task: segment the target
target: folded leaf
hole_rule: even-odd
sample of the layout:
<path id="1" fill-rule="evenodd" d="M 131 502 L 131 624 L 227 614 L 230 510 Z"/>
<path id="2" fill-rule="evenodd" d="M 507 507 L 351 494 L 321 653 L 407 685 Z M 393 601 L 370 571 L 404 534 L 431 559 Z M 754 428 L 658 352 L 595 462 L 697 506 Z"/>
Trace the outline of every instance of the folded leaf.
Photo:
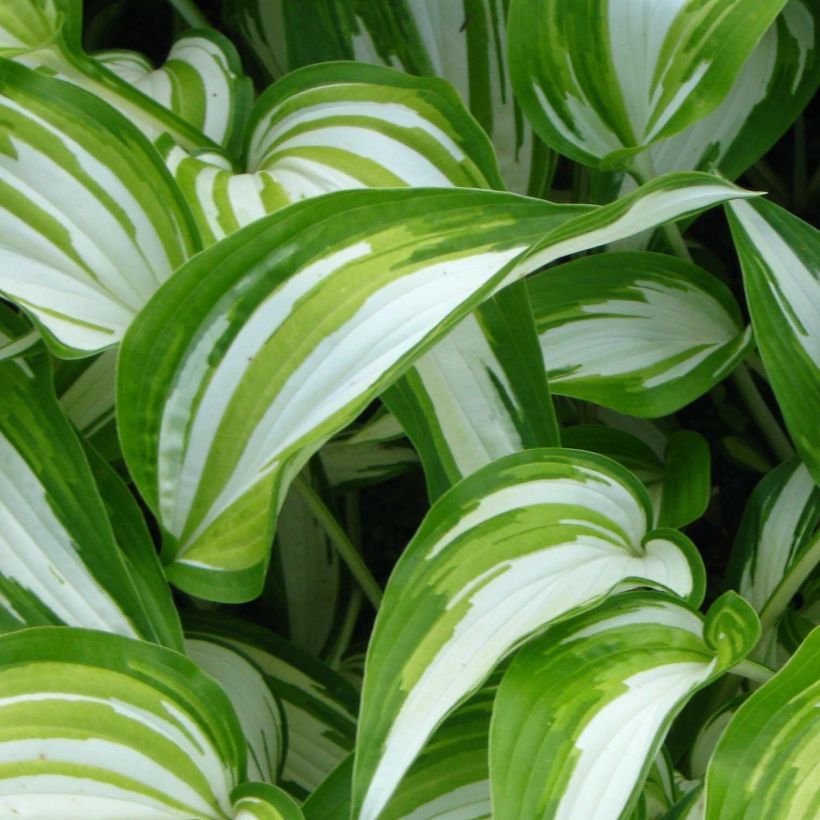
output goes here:
<path id="1" fill-rule="evenodd" d="M 671 256 L 646 252 L 642 253 L 609 253 L 586 257 L 543 272 L 528 280 L 534 315 L 551 390 L 557 394 L 577 397 L 630 414 L 651 417 L 671 414 L 695 400 L 724 378 L 745 355 L 752 337 L 743 324 L 739 309 L 728 288 L 709 272 Z"/>
<path id="2" fill-rule="evenodd" d="M 628 815 L 638 799 L 644 781 L 672 721 L 694 692 L 716 679 L 754 646 L 760 633 L 754 610 L 735 593 L 728 593 L 712 605 L 706 620 L 679 601 L 654 593 L 628 593 L 612 599 L 592 611 L 554 627 L 519 651 L 505 674 L 496 698 L 490 740 L 490 754 L 494 812 L 500 817 L 614 819 Z"/>
<path id="3" fill-rule="evenodd" d="M 244 783 L 232 792 L 232 798 L 234 802 L 235 820 L 304 820 L 304 816 L 297 802 L 284 791 L 269 784 L 259 783 Z"/>
<path id="4" fill-rule="evenodd" d="M 182 197 L 152 146 L 125 118 L 89 94 L 5 60 L 0 62 L 0 294 L 27 310 L 58 356 L 83 356 L 117 344 L 131 320 L 165 279 L 199 248 L 197 235 Z"/>
<path id="5" fill-rule="evenodd" d="M 218 685 L 187 658 L 166 648 L 105 633 L 61 627 L 43 627 L 0 636 L 0 747 L 3 751 L 0 766 L 0 812 L 6 816 L 36 817 L 40 820 L 132 820 L 154 818 L 232 818 L 230 794 L 245 772 L 245 745 L 232 705 Z"/>
<path id="6" fill-rule="evenodd" d="M 781 671 L 754 693 L 737 710 L 718 743 L 710 763 L 706 778 L 706 820 L 762 820 L 773 817 L 795 819 L 813 817 L 820 802 L 820 781 L 816 776 L 820 730 L 820 681 L 820 629 L 815 629 Z"/>
<path id="7" fill-rule="evenodd" d="M 754 204 L 740 204 L 727 210 L 732 234 L 743 271 L 745 289 L 755 335 L 772 387 L 797 450 L 815 480 L 820 483 L 820 440 L 817 435 L 817 409 L 820 405 L 820 231 L 768 201 L 762 200 Z"/>
<path id="8" fill-rule="evenodd" d="M 509 21 L 512 84 L 518 100 L 537 133 L 550 146 L 577 161 L 593 165 L 642 150 L 646 146 L 683 130 L 716 108 L 726 96 L 740 70 L 787 0 L 737 0 L 728 6 L 721 0 L 673 0 L 660 6 L 650 0 L 594 0 L 580 5 L 572 0 L 512 0 Z"/>
<path id="9" fill-rule="evenodd" d="M 322 444 L 347 424 L 428 347 L 491 293 L 550 261 L 747 192 L 702 174 L 681 174 L 659 179 L 612 205 L 600 207 L 560 205 L 489 191 L 409 190 L 340 192 L 294 205 L 249 226 L 195 257 L 164 286 L 131 327 L 121 349 L 118 372 L 118 420 L 124 454 L 133 478 L 165 531 L 164 560 L 172 583 L 196 595 L 222 601 L 245 601 L 258 595 L 268 558 L 273 517 L 291 478 Z"/>
<path id="10" fill-rule="evenodd" d="M 377 818 L 404 774 L 434 729 L 459 702 L 475 689 L 517 644 L 552 621 L 594 605 L 616 589 L 636 585 L 660 586 L 699 603 L 703 593 L 703 570 L 697 552 L 685 536 L 674 530 L 651 530 L 651 509 L 645 489 L 632 474 L 608 459 L 578 450 L 530 450 L 501 459 L 462 481 L 437 501 L 398 563 L 388 583 L 368 650 L 361 719 L 358 726 L 354 799 L 358 819 Z"/>
<path id="11" fill-rule="evenodd" d="M 252 87 L 249 79 L 243 75 L 240 59 L 233 44 L 217 31 L 206 29 L 185 31 L 174 43 L 163 66 L 155 70 L 150 60 L 137 52 L 121 50 L 113 50 L 95 53 L 93 57 L 135 88 L 173 112 L 220 145 L 231 146 L 241 138 L 241 130 L 252 100 Z"/>

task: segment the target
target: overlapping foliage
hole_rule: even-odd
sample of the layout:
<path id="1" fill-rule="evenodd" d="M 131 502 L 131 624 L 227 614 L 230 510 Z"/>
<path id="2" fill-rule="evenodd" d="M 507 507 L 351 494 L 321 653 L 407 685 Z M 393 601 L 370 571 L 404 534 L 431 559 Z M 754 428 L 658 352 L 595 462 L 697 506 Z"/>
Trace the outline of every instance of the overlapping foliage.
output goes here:
<path id="1" fill-rule="evenodd" d="M 803 111 L 819 82 L 815 0 L 375 0 L 227 0 L 203 14 L 189 0 L 174 0 L 176 37 L 163 64 L 106 37 L 132 10 L 127 2 L 105 13 L 78 0 L 4 0 L 0 23 L 0 815 L 55 820 L 182 818 L 433 819 L 812 818 L 820 799 L 820 582 L 820 238 L 799 213 L 819 184 L 807 183 Z M 360 501 L 405 472 L 427 487 L 429 505 L 395 562 L 362 539 Z M 772 201 L 748 183 L 779 178 L 761 158 L 797 120 L 794 196 Z M 740 516 L 719 502 L 751 470 L 765 472 Z M 696 221 L 705 211 L 724 241 L 710 250 Z M 383 590 L 372 569 L 394 563 Z M 718 425 L 697 420 L 711 400 Z"/>

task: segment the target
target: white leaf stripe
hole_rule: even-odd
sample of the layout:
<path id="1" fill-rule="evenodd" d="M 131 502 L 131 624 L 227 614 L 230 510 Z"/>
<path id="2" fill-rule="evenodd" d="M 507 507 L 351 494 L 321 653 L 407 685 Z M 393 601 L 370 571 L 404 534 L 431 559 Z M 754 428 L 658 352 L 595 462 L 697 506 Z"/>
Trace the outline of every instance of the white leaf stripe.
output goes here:
<path id="1" fill-rule="evenodd" d="M 0 808 L 10 816 L 17 813 L 46 820 L 168 817 L 221 819 L 230 816 L 230 790 L 244 775 L 244 743 L 231 705 L 216 683 L 180 654 L 153 645 L 103 633 L 59 627 L 46 627 L 0 637 L 0 712 L 2 716 L 0 779 Z"/>
<path id="2" fill-rule="evenodd" d="M 580 259 L 534 276 L 528 281 L 538 333 L 551 388 L 555 393 L 583 398 L 624 412 L 647 416 L 667 415 L 690 403 L 716 384 L 741 359 L 751 341 L 750 332 L 744 331 L 738 307 L 727 288 L 709 273 L 693 265 L 663 254 L 647 253 L 610 253 Z"/>
<path id="3" fill-rule="evenodd" d="M 613 0 L 597 0 L 581 8 L 572 8 L 571 0 L 519 0 L 512 4 L 509 23 L 512 80 L 519 102 L 539 135 L 551 146 L 578 161 L 595 164 L 611 155 L 634 150 L 682 130 L 718 106 L 728 92 L 737 73 L 787 0 L 740 0 L 728 7 L 719 0 L 675 0 L 659 5 L 649 0 L 639 0 L 626 4 Z"/>
<path id="4" fill-rule="evenodd" d="M 376 818 L 432 731 L 469 692 L 475 689 L 514 646 L 551 621 L 592 605 L 620 584 L 660 585 L 699 602 L 702 593 L 702 568 L 690 541 L 672 529 L 649 532 L 651 511 L 646 493 L 636 478 L 612 461 L 580 451 L 543 449 L 508 456 L 471 475 L 438 500 L 400 560 L 388 584 L 369 647 L 357 744 L 354 803 L 360 819 Z"/>
<path id="5" fill-rule="evenodd" d="M 595 820 L 628 816 L 640 796 L 641 787 L 673 719 L 693 693 L 714 679 L 753 646 L 759 634 L 756 618 L 747 603 L 732 593 L 714 604 L 708 619 L 724 621 L 723 609 L 734 610 L 721 628 L 737 634 L 720 637 L 736 646 L 736 652 L 720 657 L 700 616 L 679 602 L 659 594 L 629 593 L 612 598 L 597 609 L 554 627 L 520 651 L 505 674 L 497 695 L 490 740 L 490 748 L 494 812 L 503 817 L 584 818 Z"/>
<path id="6" fill-rule="evenodd" d="M 0 67 L 0 109 L 5 121 L 0 134 L 0 188 L 4 199 L 0 214 L 0 292 L 29 311 L 49 340 L 62 354 L 83 355 L 117 343 L 132 318 L 156 289 L 198 246 L 198 240 L 182 198 L 152 147 L 122 117 L 86 93 L 4 61 Z"/>
<path id="7" fill-rule="evenodd" d="M 341 192 L 294 205 L 249 227 L 200 254 L 170 280 L 132 327 L 121 349 L 118 378 L 119 423 L 127 462 L 143 496 L 158 515 L 166 534 L 165 559 L 172 582 L 198 595 L 233 601 L 246 600 L 258 594 L 269 551 L 270 499 L 280 504 L 290 478 L 325 441 L 347 423 L 423 351 L 486 296 L 554 258 L 589 247 L 746 192 L 704 175 L 691 173 L 658 180 L 618 203 L 600 208 L 559 205 L 488 191 L 407 190 Z M 172 340 L 162 330 L 171 321 L 184 330 Z"/>
<path id="8" fill-rule="evenodd" d="M 728 210 L 732 233 L 743 271 L 745 288 L 756 338 L 772 387 L 797 450 L 815 480 L 820 482 L 820 443 L 816 434 L 816 407 L 820 406 L 820 232 L 772 203 L 763 200 L 754 205 L 738 205 Z"/>

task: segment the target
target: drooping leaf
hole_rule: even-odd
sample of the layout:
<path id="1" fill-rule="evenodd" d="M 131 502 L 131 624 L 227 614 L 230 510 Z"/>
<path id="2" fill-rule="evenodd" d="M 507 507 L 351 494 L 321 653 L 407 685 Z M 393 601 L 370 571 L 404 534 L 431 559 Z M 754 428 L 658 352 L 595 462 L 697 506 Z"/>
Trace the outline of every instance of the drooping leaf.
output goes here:
<path id="1" fill-rule="evenodd" d="M 744 328 L 738 307 L 728 288 L 706 270 L 665 254 L 647 253 L 609 253 L 585 257 L 541 273 L 528 280 L 534 315 L 551 390 L 557 394 L 574 396 L 633 415 L 654 417 L 673 413 L 701 396 L 727 375 L 742 358 L 751 343 L 751 332 Z"/>
<path id="2" fill-rule="evenodd" d="M 752 608 L 735 593 L 728 593 L 713 605 L 705 621 L 694 611 L 677 600 L 655 593 L 628 593 L 612 599 L 596 609 L 554 627 L 519 651 L 502 680 L 494 709 L 490 741 L 493 807 L 499 817 L 618 819 L 631 811 L 672 720 L 692 695 L 742 658 L 758 640 L 759 624 Z M 709 629 L 714 621 L 720 621 L 719 629 Z"/>
<path id="3" fill-rule="evenodd" d="M 0 770 L 0 811 L 6 816 L 36 817 L 40 820 L 131 820 L 155 818 L 232 818 L 230 792 L 245 776 L 245 746 L 234 710 L 217 683 L 184 656 L 162 647 L 106 633 L 62 627 L 42 627 L 0 636 L 0 747 L 4 752 Z"/>
<path id="4" fill-rule="evenodd" d="M 93 54 L 94 58 L 132 86 L 188 122 L 216 143 L 231 148 L 239 143 L 241 133 L 252 99 L 251 80 L 243 75 L 240 59 L 233 44 L 217 31 L 207 29 L 185 30 L 175 41 L 163 66 L 155 70 L 150 60 L 140 53 L 126 50 L 110 50 Z"/>
<path id="5" fill-rule="evenodd" d="M 136 483 L 164 530 L 166 572 L 174 584 L 198 596 L 224 601 L 245 601 L 258 595 L 268 559 L 273 510 L 282 502 L 290 479 L 328 438 L 345 426 L 415 358 L 494 291 L 551 261 L 747 192 L 703 174 L 681 174 L 657 180 L 614 204 L 602 207 L 559 205 L 490 191 L 410 190 L 340 192 L 294 205 L 249 226 L 195 257 L 164 286 L 132 326 L 123 344 L 118 367 L 118 420 L 124 455 Z M 173 337 L 163 331 L 173 322 Z"/>
<path id="6" fill-rule="evenodd" d="M 268 685 L 282 704 L 287 724 L 287 750 L 280 784 L 292 793 L 305 796 L 318 786 L 353 749 L 354 742 L 358 694 L 346 679 L 314 657 L 269 631 L 251 623 L 217 614 L 187 613 L 185 617 L 186 633 L 189 637 L 208 641 L 238 653 L 262 672 Z"/>
<path id="7" fill-rule="evenodd" d="M 807 820 L 815 815 L 820 799 L 820 779 L 816 777 L 820 731 L 820 629 L 815 629 L 783 668 L 739 707 L 720 739 L 710 762 L 706 777 L 705 820 L 762 820 L 773 817 L 789 820 Z"/>
<path id="8" fill-rule="evenodd" d="M 185 649 L 189 657 L 202 669 L 218 682 L 234 707 L 247 745 L 247 777 L 251 780 L 274 784 L 278 781 L 286 751 L 285 719 L 282 707 L 257 666 L 251 662 L 239 652 L 222 643 L 201 637 L 188 637 L 185 643 Z"/>
<path id="9" fill-rule="evenodd" d="M 651 530 L 651 507 L 644 487 L 628 471 L 608 459 L 578 450 L 530 450 L 499 460 L 462 481 L 436 502 L 390 577 L 368 650 L 361 717 L 358 730 L 354 794 L 357 816 L 365 820 L 378 817 L 404 774 L 434 729 L 458 703 L 474 690 L 518 643 L 548 623 L 594 605 L 615 589 L 633 585 L 661 586 L 698 603 L 703 593 L 703 570 L 697 552 L 685 536 L 671 529 Z"/>
<path id="10" fill-rule="evenodd" d="M 165 279 L 199 248 L 198 238 L 184 200 L 153 147 L 125 118 L 88 93 L 4 60 L 0 62 L 0 293 L 27 311 L 57 354 L 70 357 L 86 355 L 117 344 L 131 320 Z"/>
<path id="11" fill-rule="evenodd" d="M 45 352 L 36 356 L 0 362 L 0 512 L 0 619 L 3 631 L 46 624 L 67 624 L 178 644 L 178 624 L 174 642 L 172 622 L 175 616 L 167 586 L 154 597 L 132 577 L 117 542 L 139 513 L 124 508 L 114 531 L 79 439 L 57 404 Z M 140 542 L 141 533 L 135 533 L 124 546 L 133 548 L 135 556 L 153 549 L 150 540 Z M 4 328 L 14 328 L 16 318 L 6 306 L 0 314 L 0 337 Z M 121 491 L 113 483 L 105 488 L 107 504 Z"/>
<path id="12" fill-rule="evenodd" d="M 743 272 L 745 289 L 755 335 L 772 387 L 797 450 L 815 480 L 820 483 L 820 439 L 817 435 L 817 409 L 820 405 L 820 231 L 768 201 L 762 200 L 756 204 L 739 205 L 728 210 L 732 234 Z"/>
<path id="13" fill-rule="evenodd" d="M 248 127 L 244 169 L 237 173 L 221 156 L 190 155 L 168 139 L 162 143 L 166 161 L 194 211 L 206 245 L 290 203 L 336 190 L 384 187 L 502 187 L 490 142 L 447 84 L 435 78 L 414 78 L 390 69 L 356 63 L 335 63 L 307 67 L 290 74 L 269 88 L 256 103 Z"/>
<path id="14" fill-rule="evenodd" d="M 513 95 L 507 65 L 506 0 L 472 0 L 440 3 L 427 0 L 382 0 L 353 4 L 340 0 L 316 0 L 308 5 L 277 0 L 228 0 L 225 15 L 232 29 L 242 38 L 267 81 L 310 64 L 335 60 L 353 60 L 390 66 L 415 75 L 441 77 L 452 84 L 481 126 L 493 140 L 508 190 L 540 196 L 554 167 L 542 143 L 533 137 L 532 129 L 522 116 Z"/>

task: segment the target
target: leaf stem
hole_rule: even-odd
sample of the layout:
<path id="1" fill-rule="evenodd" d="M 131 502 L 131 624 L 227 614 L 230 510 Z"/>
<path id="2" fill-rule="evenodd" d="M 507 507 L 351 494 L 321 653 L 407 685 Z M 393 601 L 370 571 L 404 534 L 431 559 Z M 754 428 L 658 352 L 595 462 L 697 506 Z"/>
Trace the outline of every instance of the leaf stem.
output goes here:
<path id="1" fill-rule="evenodd" d="M 300 493 L 308 506 L 319 522 L 328 537 L 374 607 L 378 610 L 382 597 L 382 592 L 365 563 L 361 555 L 331 512 L 311 485 L 300 475 L 294 479 L 293 484 Z"/>
<path id="2" fill-rule="evenodd" d="M 746 659 L 736 664 L 728 670 L 729 673 L 744 677 L 755 683 L 764 684 L 774 676 L 775 672 L 766 665 Z"/>
<path id="3" fill-rule="evenodd" d="M 782 462 L 794 455 L 794 450 L 788 438 L 781 428 L 756 386 L 747 366 L 742 361 L 732 373 L 730 377 L 754 420 L 758 426 L 772 450 Z"/>
<path id="4" fill-rule="evenodd" d="M 188 25 L 193 28 L 211 28 L 210 24 L 207 18 L 202 11 L 198 8 L 193 0 L 169 0 L 171 5 Z"/>

